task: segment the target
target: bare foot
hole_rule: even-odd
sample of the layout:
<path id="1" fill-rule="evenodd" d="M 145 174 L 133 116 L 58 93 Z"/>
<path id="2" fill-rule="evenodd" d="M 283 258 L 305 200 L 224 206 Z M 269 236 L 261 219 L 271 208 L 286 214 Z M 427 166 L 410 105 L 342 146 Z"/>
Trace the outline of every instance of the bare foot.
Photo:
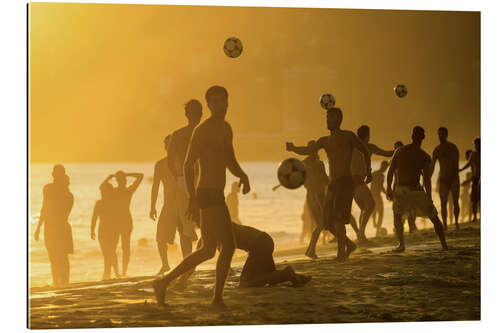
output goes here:
<path id="1" fill-rule="evenodd" d="M 228 311 L 228 308 L 222 300 L 213 300 L 210 306 L 211 306 L 212 309 L 218 312 L 223 312 Z"/>
<path id="2" fill-rule="evenodd" d="M 162 267 L 156 275 L 162 275 L 170 270 L 170 266 L 166 265 L 168 266 L 162 266 Z"/>
<path id="3" fill-rule="evenodd" d="M 305 255 L 310 258 L 313 259 L 318 259 L 318 255 L 317 257 L 316 253 L 310 252 L 306 252 Z"/>
<path id="4" fill-rule="evenodd" d="M 350 254 L 356 250 L 357 248 L 357 246 L 353 243 L 352 245 L 347 247 L 346 252 L 346 260 L 350 255 Z"/>
<path id="5" fill-rule="evenodd" d="M 155 294 L 156 299 L 158 304 L 162 306 L 165 306 L 165 291 L 167 286 L 166 286 L 165 282 L 161 279 L 155 279 L 153 282 L 153 287 Z"/>
<path id="6" fill-rule="evenodd" d="M 344 256 L 340 256 L 342 257 L 337 256 L 333 261 L 338 263 L 342 263 L 346 261 L 348 259 Z"/>
<path id="7" fill-rule="evenodd" d="M 401 253 L 405 251 L 405 247 L 401 246 L 400 246 L 396 248 L 391 251 L 391 252 L 396 253 Z"/>

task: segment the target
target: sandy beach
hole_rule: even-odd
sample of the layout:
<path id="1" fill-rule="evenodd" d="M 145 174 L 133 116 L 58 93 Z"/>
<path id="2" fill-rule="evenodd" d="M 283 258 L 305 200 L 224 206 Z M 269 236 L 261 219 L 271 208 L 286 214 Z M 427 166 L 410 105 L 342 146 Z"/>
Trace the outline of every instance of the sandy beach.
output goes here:
<path id="1" fill-rule="evenodd" d="M 305 323 L 354 323 L 363 322 L 480 320 L 480 223 L 466 223 L 457 231 L 449 229 L 447 236 L 450 251 L 443 252 L 432 229 L 421 230 L 414 234 L 406 234 L 407 250 L 403 255 L 389 252 L 396 243 L 394 235 L 370 239 L 370 244 L 359 248 L 346 263 L 333 263 L 336 247 L 332 244 L 320 246 L 318 252 L 320 259 L 313 261 L 303 257 L 304 247 L 274 254 L 279 268 L 289 264 L 298 272 L 310 275 L 314 278 L 309 284 L 296 288 L 284 284 L 272 287 L 243 289 L 237 287 L 242 262 L 236 259 L 225 290 L 225 300 L 231 311 L 224 313 L 212 312 L 209 305 L 214 278 L 214 270 L 199 270 L 193 275 L 187 288 L 183 290 L 174 285 L 166 291 L 167 306 L 163 308 L 156 304 L 151 284 L 153 277 L 149 276 L 112 280 L 108 282 L 76 283 L 67 288 L 57 289 L 46 287 L 30 289 L 29 327 L 35 329 L 52 328 L 175 326 L 239 325 Z"/>

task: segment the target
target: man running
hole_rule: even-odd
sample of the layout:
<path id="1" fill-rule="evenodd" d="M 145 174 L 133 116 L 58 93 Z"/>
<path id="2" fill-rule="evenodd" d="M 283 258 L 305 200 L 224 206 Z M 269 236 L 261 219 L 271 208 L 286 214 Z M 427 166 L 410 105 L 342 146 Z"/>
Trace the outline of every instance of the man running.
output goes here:
<path id="1" fill-rule="evenodd" d="M 177 218 L 175 201 L 176 193 L 176 180 L 168 166 L 168 161 L 166 157 L 156 162 L 154 169 L 153 184 L 151 194 L 151 207 L 149 216 L 153 220 L 157 219 L 156 205 L 160 183 L 162 184 L 163 190 L 163 205 L 157 223 L 157 228 L 156 239 L 158 249 L 162 263 L 162 267 L 158 273 L 160 275 L 170 270 L 168 259 L 168 244 L 173 244 L 176 231 L 178 229 L 181 242 L 185 238 L 182 234 L 182 229 Z M 168 135 L 164 140 L 164 145 L 166 151 L 172 135 Z M 183 257 L 190 253 L 183 253 Z M 186 248 L 181 246 L 183 251 Z"/>
<path id="2" fill-rule="evenodd" d="M 425 137 L 424 129 L 419 126 L 413 127 L 412 139 L 412 143 L 399 148 L 395 153 L 390 165 L 387 177 L 387 183 L 386 190 L 388 199 L 393 201 L 394 224 L 397 236 L 399 240 L 399 247 L 392 251 L 397 252 L 403 252 L 405 249 L 402 218 L 404 214 L 413 210 L 419 210 L 433 222 L 435 231 L 439 238 L 443 249 L 448 249 L 445 239 L 443 227 L 438 217 L 436 209 L 432 201 L 431 170 L 431 157 L 421 149 L 422 142 Z M 397 176 L 397 181 L 394 191 L 392 185 L 393 179 L 395 172 Z M 420 185 L 420 178 L 421 174 L 423 175 L 425 192 Z"/>
<path id="3" fill-rule="evenodd" d="M 330 231 L 336 236 L 338 244 L 338 252 L 336 260 L 341 262 L 346 260 L 351 252 L 355 250 L 356 246 L 347 236 L 345 225 L 350 223 L 354 186 L 351 171 L 351 163 L 354 149 L 357 149 L 364 154 L 366 166 L 366 182 L 369 183 L 372 177 L 371 172 L 370 154 L 365 146 L 353 132 L 340 129 L 343 116 L 341 109 L 335 107 L 327 110 L 327 126 L 331 134 L 320 138 L 312 145 L 303 147 L 296 147 L 293 143 L 287 142 L 286 147 L 288 151 L 292 151 L 301 155 L 309 155 L 320 149 L 324 149 L 327 154 L 329 161 L 330 181 L 325 202 L 324 220 L 326 229 Z"/>
<path id="4" fill-rule="evenodd" d="M 459 151 L 455 144 L 448 141 L 448 130 L 445 126 L 438 129 L 438 135 L 440 143 L 434 150 L 432 154 L 431 173 L 431 177 L 437 160 L 440 164 L 440 168 L 438 181 L 439 185 L 439 193 L 441 204 L 441 215 L 445 231 L 447 228 L 447 223 L 448 217 L 447 208 L 447 204 L 450 192 L 453 200 L 455 223 L 456 229 L 459 229 L 458 222 L 460 209 L 459 206 L 459 197 L 460 187 L 458 169 L 459 171 Z"/>
<path id="5" fill-rule="evenodd" d="M 472 178 L 471 197 L 473 216 L 473 222 L 477 222 L 477 213 L 480 200 L 480 167 L 480 138 L 476 138 L 474 141 L 475 151 L 473 151 L 467 163 L 460 171 L 462 171 L 470 167 L 472 172 Z"/>
<path id="6" fill-rule="evenodd" d="M 353 152 L 351 167 L 351 171 L 354 183 L 354 199 L 361 211 L 359 219 L 359 232 L 357 233 L 358 241 L 363 242 L 367 241 L 365 234 L 366 227 L 370 216 L 375 208 L 375 202 L 367 185 L 364 181 L 368 170 L 364 167 L 368 164 L 364 160 L 364 156 L 359 150 L 355 149 Z M 371 159 L 372 153 L 381 156 L 390 157 L 393 155 L 393 151 L 386 151 L 371 143 L 369 143 L 370 137 L 370 129 L 367 125 L 363 125 L 357 129 L 357 134 L 359 138 L 368 151 Z"/>
<path id="7" fill-rule="evenodd" d="M 189 195 L 188 215 L 192 217 L 199 212 L 201 223 L 201 235 L 203 242 L 202 247 L 187 257 L 176 267 L 162 278 L 154 281 L 153 285 L 156 298 L 159 304 L 164 304 L 165 290 L 173 280 L 195 268 L 199 264 L 211 258 L 215 255 L 217 244 L 221 243 L 221 251 L 217 261 L 215 283 L 212 306 L 219 309 L 226 309 L 223 299 L 223 289 L 235 248 L 235 243 L 232 225 L 224 196 L 224 189 L 226 181 L 226 169 L 239 178 L 243 188 L 242 192 L 246 195 L 250 190 L 249 178 L 241 168 L 235 156 L 233 144 L 233 134 L 230 124 L 224 120 L 228 105 L 228 94 L 225 88 L 218 86 L 212 86 L 206 93 L 206 100 L 212 115 L 194 130 L 189 146 L 184 166 L 184 172 L 187 190 Z M 196 190 L 194 180 L 194 168 L 196 162 L 199 162 L 199 176 Z"/>
<path id="8" fill-rule="evenodd" d="M 188 206 L 188 201 L 189 197 L 185 185 L 185 176 L 183 167 L 189 143 L 195 128 L 200 122 L 202 115 L 202 105 L 198 100 L 192 99 L 185 104 L 185 115 L 188 120 L 188 124 L 172 133 L 172 136 L 167 148 L 167 163 L 170 171 L 175 176 L 175 194 L 176 216 L 179 226 L 180 242 L 183 258 L 192 253 L 192 243 L 198 239 L 195 231 L 195 223 L 198 223 L 199 218 L 196 214 L 193 220 L 187 219 L 186 214 Z M 193 171 L 196 176 L 197 171 Z"/>

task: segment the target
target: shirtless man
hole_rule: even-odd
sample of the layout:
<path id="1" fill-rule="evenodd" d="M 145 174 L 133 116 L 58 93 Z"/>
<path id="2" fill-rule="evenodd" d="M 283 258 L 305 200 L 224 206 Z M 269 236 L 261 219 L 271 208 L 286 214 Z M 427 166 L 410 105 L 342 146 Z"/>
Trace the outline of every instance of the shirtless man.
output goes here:
<path id="1" fill-rule="evenodd" d="M 202 115 L 202 105 L 198 100 L 192 99 L 185 104 L 185 114 L 189 124 L 173 132 L 167 148 L 167 162 L 170 172 L 175 176 L 175 194 L 176 216 L 179 226 L 180 243 L 182 252 L 184 258 L 192 252 L 192 242 L 197 240 L 197 236 L 195 230 L 195 223 L 198 223 L 199 218 L 196 214 L 193 220 L 187 219 L 186 212 L 188 205 L 188 194 L 185 187 L 185 183 L 183 166 L 187 151 L 189 142 L 191 138 L 194 129 L 200 122 Z"/>
<path id="2" fill-rule="evenodd" d="M 439 238 L 443 249 L 448 250 L 442 224 L 438 217 L 437 211 L 432 201 L 431 170 L 431 157 L 421 149 L 422 142 L 425 137 L 424 129 L 419 126 L 413 127 L 412 139 L 412 143 L 404 146 L 396 150 L 388 171 L 386 191 L 388 200 L 393 200 L 394 225 L 399 242 L 399 247 L 394 250 L 396 252 L 403 252 L 405 249 L 402 218 L 404 214 L 417 209 L 432 221 L 435 231 Z M 397 176 L 397 181 L 393 190 L 392 184 L 395 172 Z M 421 188 L 420 181 L 420 177 L 422 174 L 425 191 Z"/>
<path id="3" fill-rule="evenodd" d="M 386 193 L 384 186 L 385 175 L 384 174 L 387 169 L 389 165 L 387 161 L 382 161 L 379 170 L 373 172 L 373 179 L 371 183 L 370 190 L 373 198 L 375 202 L 375 209 L 373 213 L 373 224 L 376 231 L 377 237 L 380 233 L 380 228 L 381 230 L 384 214 L 384 203 L 382 197 L 382 193 Z"/>
<path id="4" fill-rule="evenodd" d="M 436 161 L 438 161 L 440 165 L 439 178 L 438 177 L 439 187 L 439 193 L 441 204 L 441 215 L 445 231 L 447 228 L 447 222 L 448 218 L 447 209 L 447 204 L 450 191 L 453 201 L 455 224 L 457 230 L 459 228 L 458 223 L 460 209 L 459 206 L 459 197 L 460 187 L 458 171 L 459 153 L 458 149 L 455 144 L 452 143 L 447 140 L 448 134 L 448 130 L 445 126 L 438 129 L 438 135 L 440 143 L 434 150 L 432 154 L 431 177 L 435 167 Z"/>
<path id="5" fill-rule="evenodd" d="M 471 189 L 471 185 L 472 181 L 467 181 L 470 179 L 472 180 L 472 172 L 468 172 L 465 177 L 465 181 L 461 183 L 462 187 L 460 198 L 460 205 L 462 213 L 463 218 L 461 219 L 464 221 L 472 221 L 472 210 L 470 196 Z M 472 154 L 472 150 L 467 150 L 465 153 L 465 158 L 468 162 Z"/>
<path id="6" fill-rule="evenodd" d="M 160 275 L 170 270 L 167 253 L 168 248 L 168 244 L 173 244 L 176 230 L 178 230 L 181 241 L 183 241 L 182 228 L 179 224 L 177 217 L 175 201 L 176 193 L 176 181 L 168 165 L 167 157 L 156 162 L 154 169 L 153 184 L 151 194 L 151 200 L 150 217 L 154 222 L 157 218 L 156 206 L 160 183 L 162 184 L 163 190 L 163 206 L 157 222 L 157 231 L 156 235 L 157 245 L 162 263 L 160 271 L 156 274 Z M 164 140 L 164 144 L 166 151 L 172 135 L 168 135 Z M 183 257 L 190 253 L 183 253 Z M 187 246 L 182 246 L 183 251 Z"/>
<path id="7" fill-rule="evenodd" d="M 235 248 L 235 241 L 231 221 L 224 197 L 224 189 L 226 181 L 226 167 L 234 175 L 239 178 L 243 187 L 242 194 L 247 194 L 250 190 L 249 178 L 241 168 L 235 156 L 233 145 L 233 134 L 230 124 L 224 120 L 228 105 L 228 94 L 225 88 L 218 86 L 212 86 L 206 93 L 206 101 L 212 115 L 194 130 L 189 146 L 184 166 L 184 173 L 189 196 L 188 215 L 192 216 L 198 212 L 200 213 L 202 247 L 187 257 L 176 267 L 162 278 L 154 281 L 153 286 L 158 303 L 164 305 L 165 290 L 174 279 L 191 270 L 201 263 L 213 257 L 216 251 L 217 243 L 221 243 L 221 251 L 217 260 L 215 284 L 212 306 L 218 309 L 226 309 L 222 298 L 223 290 Z M 194 166 L 198 160 L 200 171 L 196 189 L 194 181 Z"/>
<path id="8" fill-rule="evenodd" d="M 480 164 L 481 160 L 480 159 L 480 138 L 476 138 L 474 141 L 475 151 L 473 151 L 467 163 L 464 167 L 459 170 L 462 171 L 470 167 L 472 172 L 472 178 L 471 197 L 473 216 L 473 222 L 477 222 L 477 213 L 480 200 L 480 173 L 481 169 Z"/>
<path id="9" fill-rule="evenodd" d="M 364 167 L 368 164 L 364 160 L 364 156 L 359 150 L 355 149 L 353 153 L 351 168 L 351 172 L 353 176 L 354 186 L 354 199 L 361 211 L 359 221 L 359 231 L 357 235 L 358 241 L 363 242 L 367 241 L 365 234 L 366 227 L 370 216 L 375 208 L 375 202 L 367 185 L 364 180 L 368 170 Z M 358 128 L 357 133 L 359 138 L 368 151 L 370 158 L 372 154 L 388 157 L 392 156 L 394 151 L 392 150 L 388 151 L 384 150 L 373 144 L 369 143 L 370 137 L 370 129 L 366 124 Z"/>
<path id="10" fill-rule="evenodd" d="M 351 212 L 354 188 L 353 180 L 351 172 L 351 164 L 354 148 L 364 153 L 366 168 L 366 182 L 369 183 L 372 177 L 371 172 L 370 154 L 365 146 L 352 131 L 341 130 L 340 126 L 343 117 L 341 109 L 335 107 L 327 111 L 327 126 L 331 134 L 320 138 L 312 145 L 303 147 L 296 147 L 293 143 L 287 142 L 286 147 L 288 151 L 292 151 L 301 155 L 309 155 L 320 149 L 324 149 L 327 154 L 329 161 L 330 182 L 327 193 L 325 204 L 324 218 L 325 228 L 331 232 L 336 236 L 338 244 L 338 252 L 336 260 L 341 262 L 346 260 L 351 252 L 355 250 L 356 246 L 347 236 L 345 225 L 350 223 Z"/>

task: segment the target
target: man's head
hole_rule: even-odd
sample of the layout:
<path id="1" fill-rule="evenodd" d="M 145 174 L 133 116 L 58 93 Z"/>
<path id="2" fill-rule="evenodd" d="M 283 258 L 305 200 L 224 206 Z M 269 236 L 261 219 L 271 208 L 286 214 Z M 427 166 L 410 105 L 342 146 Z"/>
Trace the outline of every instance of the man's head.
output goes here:
<path id="1" fill-rule="evenodd" d="M 339 129 L 343 118 L 343 115 L 341 109 L 336 107 L 327 110 L 327 127 L 330 131 L 335 130 Z"/>
<path id="2" fill-rule="evenodd" d="M 478 151 L 479 153 L 480 149 L 480 138 L 478 137 L 474 139 L 474 144 L 476 151 Z"/>
<path id="3" fill-rule="evenodd" d="M 420 145 L 424 139 L 425 137 L 425 133 L 424 129 L 420 126 L 416 126 L 413 128 L 412 135 L 412 141 Z"/>
<path id="4" fill-rule="evenodd" d="M 368 126 L 367 125 L 363 125 L 358 128 L 357 133 L 358 136 L 363 142 L 368 143 L 370 138 L 370 130 Z"/>
<path id="5" fill-rule="evenodd" d="M 469 149 L 470 150 L 466 150 L 465 154 L 466 160 L 469 160 L 471 155 L 473 151 Z"/>
<path id="6" fill-rule="evenodd" d="M 381 162 L 381 164 L 380 168 L 382 172 L 385 172 L 387 169 L 389 165 L 388 161 L 385 161 L 385 160 Z"/>
<path id="7" fill-rule="evenodd" d="M 196 126 L 198 125 L 201 119 L 202 115 L 202 106 L 200 102 L 199 101 L 195 99 L 190 99 L 185 105 L 185 115 L 188 119 L 189 124 Z"/>
<path id="8" fill-rule="evenodd" d="M 396 141 L 394 144 L 394 150 L 395 150 L 403 146 L 404 145 L 402 141 Z"/>
<path id="9" fill-rule="evenodd" d="M 55 182 L 62 182 L 64 179 L 65 173 L 65 169 L 63 165 L 59 164 L 55 165 L 54 165 L 52 173 L 53 178 Z"/>
<path id="10" fill-rule="evenodd" d="M 165 150 L 167 150 L 169 141 L 170 141 L 171 137 L 171 135 L 168 135 L 164 138 L 163 143 L 164 141 L 164 146 Z"/>
<path id="11" fill-rule="evenodd" d="M 211 86 L 207 91 L 205 96 L 207 104 L 213 116 L 220 117 L 224 118 L 226 114 L 228 105 L 228 94 L 227 90 L 223 87 L 219 86 Z"/>
<path id="12" fill-rule="evenodd" d="M 445 127 L 440 127 L 438 130 L 438 135 L 440 142 L 446 142 L 448 135 L 448 129 Z"/>
<path id="13" fill-rule="evenodd" d="M 113 189 L 113 187 L 110 183 L 106 182 L 105 182 L 101 184 L 99 188 L 101 193 L 101 196 L 103 199 L 109 196 L 111 193 Z"/>
<path id="14" fill-rule="evenodd" d="M 118 184 L 118 186 L 123 187 L 121 186 L 126 186 L 126 176 L 124 172 L 123 171 L 119 171 L 115 173 L 115 178 Z"/>

